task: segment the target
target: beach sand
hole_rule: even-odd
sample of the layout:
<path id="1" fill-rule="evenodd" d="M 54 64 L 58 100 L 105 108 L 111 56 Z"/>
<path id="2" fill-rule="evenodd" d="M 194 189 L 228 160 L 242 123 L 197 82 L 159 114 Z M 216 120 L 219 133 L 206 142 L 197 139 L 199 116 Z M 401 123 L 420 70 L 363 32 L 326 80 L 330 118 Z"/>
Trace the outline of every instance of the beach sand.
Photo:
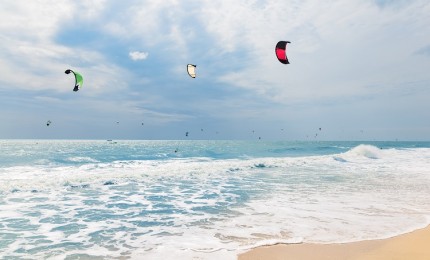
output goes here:
<path id="1" fill-rule="evenodd" d="M 373 240 L 339 244 L 281 244 L 270 246 L 259 247 L 239 255 L 239 260 L 300 260 L 338 260 L 336 259 L 360 260 L 430 260 L 430 226 L 412 232 L 383 240 Z"/>

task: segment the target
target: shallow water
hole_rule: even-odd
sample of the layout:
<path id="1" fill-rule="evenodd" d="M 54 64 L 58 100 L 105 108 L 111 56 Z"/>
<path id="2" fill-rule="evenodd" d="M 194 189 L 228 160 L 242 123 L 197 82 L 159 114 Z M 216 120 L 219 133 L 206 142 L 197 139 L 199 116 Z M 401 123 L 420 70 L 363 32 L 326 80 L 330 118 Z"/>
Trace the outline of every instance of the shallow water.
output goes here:
<path id="1" fill-rule="evenodd" d="M 43 258 L 76 259 L 90 257 L 104 259 L 126 258 L 135 259 L 170 259 L 173 254 L 176 259 L 235 259 L 237 254 L 253 246 L 281 242 L 342 242 L 388 237 L 430 224 L 430 143 L 425 142 L 300 142 L 226 141 L 99 141 L 41 140 L 2 140 L 0 146 L 0 256 L 7 258 Z"/>

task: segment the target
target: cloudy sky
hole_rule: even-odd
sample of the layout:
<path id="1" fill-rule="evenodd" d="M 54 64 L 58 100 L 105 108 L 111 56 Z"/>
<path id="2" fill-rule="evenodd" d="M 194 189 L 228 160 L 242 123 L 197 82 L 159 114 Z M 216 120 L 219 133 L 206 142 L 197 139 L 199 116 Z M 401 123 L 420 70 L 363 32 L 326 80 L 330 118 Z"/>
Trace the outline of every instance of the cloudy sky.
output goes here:
<path id="1" fill-rule="evenodd" d="M 430 140 L 430 2 L 426 0 L 332 0 L 328 1 L 286 0 L 129 0 L 125 1 L 107 0 L 80 1 L 46 0 L 1 0 L 0 8 L 0 138 L 143 139 L 184 139 L 187 130 L 191 139 L 254 139 L 260 136 L 265 139 L 312 140 Z M 274 54 L 274 47 L 279 40 L 291 41 L 288 50 L 289 65 L 280 64 Z M 74 78 L 64 73 L 66 69 L 78 70 L 84 77 L 83 89 L 73 93 Z M 197 78 L 191 79 L 186 72 L 187 63 L 197 64 Z M 52 124 L 47 128 L 46 121 L 51 120 Z"/>

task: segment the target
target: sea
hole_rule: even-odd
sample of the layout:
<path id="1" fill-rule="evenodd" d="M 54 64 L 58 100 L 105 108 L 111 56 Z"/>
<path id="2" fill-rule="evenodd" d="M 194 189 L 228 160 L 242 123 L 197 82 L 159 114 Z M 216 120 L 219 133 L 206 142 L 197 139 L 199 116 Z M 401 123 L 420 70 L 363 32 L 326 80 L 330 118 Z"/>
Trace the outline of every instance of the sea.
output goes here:
<path id="1" fill-rule="evenodd" d="M 285 243 L 338 243 L 391 237 L 430 225 L 430 142 L 274 141 L 188 140 L 0 140 L 0 259 L 232 259 L 236 259 L 237 255 L 257 246 Z"/>

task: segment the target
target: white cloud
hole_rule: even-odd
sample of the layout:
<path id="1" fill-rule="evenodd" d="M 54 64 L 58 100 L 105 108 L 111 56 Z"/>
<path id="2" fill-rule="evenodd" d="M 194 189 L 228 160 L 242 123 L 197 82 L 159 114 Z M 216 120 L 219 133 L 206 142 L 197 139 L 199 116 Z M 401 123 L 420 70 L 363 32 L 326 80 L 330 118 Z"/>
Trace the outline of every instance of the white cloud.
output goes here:
<path id="1" fill-rule="evenodd" d="M 421 70 L 427 63 L 412 55 L 414 51 L 427 44 L 430 31 L 428 13 L 430 5 L 427 1 L 412 1 L 402 8 L 379 8 L 373 1 L 333 1 L 321 3 L 314 1 L 297 1 L 287 2 L 283 0 L 266 2 L 244 1 L 209 1 L 205 2 L 201 18 L 207 31 L 215 37 L 214 45 L 220 52 L 233 53 L 238 52 L 243 53 L 244 66 L 220 76 L 220 80 L 227 84 L 254 91 L 260 95 L 281 102 L 288 103 L 299 100 L 321 99 L 378 93 L 381 88 L 369 88 L 369 85 L 383 85 L 385 89 L 393 82 L 402 82 L 417 78 L 428 78 Z M 286 66 L 278 63 L 274 57 L 274 46 L 278 40 L 288 40 L 292 42 L 288 49 L 288 54 L 291 64 Z"/>
<path id="2" fill-rule="evenodd" d="M 83 74 L 85 93 L 89 94 L 93 93 L 115 91 L 127 86 L 121 76 L 128 75 L 124 69 L 106 61 L 103 53 L 88 48 L 75 46 L 65 46 L 57 42 L 56 34 L 62 30 L 64 25 L 83 15 L 87 19 L 100 18 L 96 14 L 102 11 L 103 1 L 96 1 L 86 5 L 86 1 L 78 2 L 45 0 L 28 3 L 6 0 L 0 4 L 0 17 L 3 17 L 0 26 L 0 69 L 5 74 L 0 80 L 0 88 L 35 90 L 52 90 L 56 92 L 65 92 L 70 91 L 70 77 L 65 76 L 64 71 L 68 68 L 75 69 Z"/>
<path id="3" fill-rule="evenodd" d="M 149 54 L 147 52 L 131 51 L 133 52 L 129 52 L 129 57 L 133 60 L 135 61 L 139 60 L 143 60 L 147 59 L 147 58 Z"/>
<path id="4" fill-rule="evenodd" d="M 254 91 L 260 95 L 278 100 L 284 100 L 338 95 L 362 93 L 365 86 L 392 78 L 396 82 L 406 76 L 415 74 L 419 69 L 410 69 L 414 63 L 409 54 L 428 45 L 429 23 L 428 13 L 430 6 L 426 0 L 411 1 L 400 8 L 379 8 L 376 2 L 356 0 L 347 2 L 334 0 L 322 3 L 314 1 L 293 0 L 288 2 L 284 0 L 260 1 L 238 0 L 201 1 L 198 6 L 174 0 L 160 2 L 156 0 L 133 1 L 127 6 L 104 0 L 93 1 L 90 5 L 84 1 L 75 2 L 46 0 L 23 4 L 17 1 L 7 0 L 2 3 L 0 14 L 4 19 L 0 26 L 1 39 L 0 46 L 2 50 L 0 54 L 2 71 L 16 71 L 28 75 L 33 69 L 44 70 L 54 74 L 53 68 L 62 64 L 61 59 L 72 65 L 76 60 L 82 60 L 92 67 L 105 62 L 104 55 L 96 50 L 83 49 L 77 50 L 62 46 L 53 39 L 65 23 L 70 25 L 76 17 L 81 17 L 87 22 L 92 21 L 94 26 L 115 38 L 127 40 L 136 46 L 144 44 L 149 49 L 157 43 L 164 42 L 163 48 L 175 48 L 176 57 L 183 59 L 192 53 L 186 48 L 192 48 L 195 53 L 205 48 L 205 59 L 213 61 L 206 66 L 214 66 L 224 61 L 231 67 L 238 66 L 231 73 L 218 69 L 215 77 L 230 85 Z M 273 48 L 278 40 L 290 40 L 289 53 L 291 64 L 286 66 L 279 65 L 273 55 Z M 39 80 L 28 81 L 26 77 L 14 77 L 12 72 L 2 80 L 14 82 L 33 89 Z M 149 52 L 131 51 L 128 56 L 135 61 L 147 59 Z M 204 38 L 206 45 L 200 47 L 191 41 Z M 110 64 L 112 72 L 118 68 Z M 236 52 L 240 52 L 241 59 L 237 57 Z M 88 55 L 98 57 L 89 59 Z"/>
<path id="5" fill-rule="evenodd" d="M 33 1 L 24 3 L 20 1 L 8 0 L 1 1 L 0 16 L 1 17 L 0 30 L 1 34 L 7 37 L 19 38 L 31 41 L 43 41 L 50 37 L 62 26 L 64 21 L 73 18 L 73 5 L 68 1 L 45 0 L 43 1 Z"/>
<path id="6" fill-rule="evenodd" d="M 260 116 L 256 111 L 271 111 L 276 106 L 334 103 L 373 95 L 378 101 L 399 89 L 408 89 L 411 98 L 428 93 L 429 67 L 430 4 L 428 0 L 392 1 L 387 2 L 376 0 L 331 0 L 324 2 L 312 0 L 200 0 L 165 0 L 129 0 L 125 6 L 122 2 L 104 0 L 84 1 L 49 0 L 27 1 L 5 0 L 0 2 L 0 69 L 3 73 L 0 82 L 1 91 L 24 90 L 31 95 L 33 90 L 54 90 L 46 93 L 68 92 L 73 86 L 73 79 L 64 74 L 65 68 L 75 69 L 84 75 L 84 86 L 79 96 L 105 98 L 91 104 L 104 111 L 111 105 L 114 112 L 119 104 L 123 104 L 124 116 L 133 112 L 134 107 L 145 107 L 145 113 L 170 123 L 180 115 L 182 120 L 189 120 L 174 108 L 181 107 L 185 111 L 196 111 L 225 118 L 230 103 L 234 103 L 237 117 L 253 115 Z M 185 104 L 183 97 L 173 99 L 159 81 L 166 74 L 170 80 L 169 85 L 184 85 L 184 67 L 187 62 L 199 63 L 200 78 L 189 85 L 186 91 L 193 90 L 194 100 Z M 280 64 L 274 54 L 274 46 L 278 40 L 289 40 L 288 54 L 291 65 Z M 129 99 L 134 100 L 133 92 L 145 93 L 135 104 L 125 105 Z M 137 61 L 146 59 L 151 52 L 151 62 L 135 63 L 129 67 L 128 59 Z M 116 104 L 104 104 L 113 96 L 119 100 Z M 100 93 L 111 93 L 121 91 L 119 95 L 100 95 Z M 404 82 L 421 82 L 415 87 Z M 193 87 L 203 82 L 203 86 L 194 91 Z M 207 102 L 209 96 L 220 103 Z M 422 103 L 423 111 L 427 111 L 428 103 Z M 159 110 L 155 108 L 160 102 L 165 106 Z M 255 103 L 244 102 L 249 96 Z"/>

